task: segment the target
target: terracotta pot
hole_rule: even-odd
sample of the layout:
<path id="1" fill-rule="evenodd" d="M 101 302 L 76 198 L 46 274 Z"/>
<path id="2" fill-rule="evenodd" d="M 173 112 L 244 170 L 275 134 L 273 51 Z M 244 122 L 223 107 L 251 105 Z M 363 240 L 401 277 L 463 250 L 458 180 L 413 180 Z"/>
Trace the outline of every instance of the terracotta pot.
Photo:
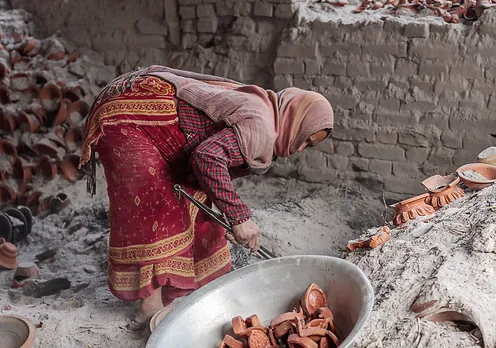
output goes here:
<path id="1" fill-rule="evenodd" d="M 35 133 L 40 128 L 41 124 L 37 116 L 31 113 L 26 113 L 28 112 L 21 111 L 18 116 L 17 119 L 18 126 L 21 130 L 23 132 Z"/>
<path id="2" fill-rule="evenodd" d="M 14 50 L 13 49 L 10 53 L 10 61 L 12 65 L 15 65 L 22 57 L 20 53 Z"/>
<path id="3" fill-rule="evenodd" d="M 81 87 L 77 86 L 72 86 L 68 87 L 63 88 L 63 94 L 64 98 L 70 99 L 73 102 L 79 101 L 79 100 L 83 99 L 84 95 L 85 95 Z"/>
<path id="4" fill-rule="evenodd" d="M 56 84 L 52 83 L 47 83 L 42 89 L 40 93 L 40 100 L 42 105 L 46 111 L 51 112 L 57 111 L 59 109 L 62 99 L 62 93 L 60 89 Z"/>
<path id="5" fill-rule="evenodd" d="M 8 159 L 6 160 L 12 164 L 13 164 L 17 161 L 18 153 L 16 148 L 12 142 L 8 139 L 3 138 L 5 139 L 0 139 L 0 156 L 4 159 Z"/>
<path id="6" fill-rule="evenodd" d="M 496 147 L 490 147 L 480 152 L 477 158 L 477 162 L 496 166 Z"/>
<path id="7" fill-rule="evenodd" d="M 14 269 L 17 265 L 17 250 L 15 246 L 11 243 L 7 242 L 0 245 L 0 266 L 9 269 Z"/>
<path id="8" fill-rule="evenodd" d="M 90 107 L 89 106 L 86 102 L 82 100 L 78 100 L 78 101 L 72 103 L 68 111 L 68 123 L 71 125 L 76 125 L 82 121 L 87 115 L 89 111 Z"/>
<path id="9" fill-rule="evenodd" d="M 427 179 L 422 183 L 426 188 L 429 192 L 429 197 L 426 198 L 426 203 L 432 206 L 435 210 L 439 210 L 446 205 L 464 196 L 464 191 L 456 185 L 460 182 L 460 178 L 454 175 L 451 175 L 444 177 L 438 175 Z"/>
<path id="10" fill-rule="evenodd" d="M 467 164 L 457 169 L 457 173 L 464 185 L 471 189 L 477 190 L 485 188 L 490 186 L 496 182 L 496 167 L 488 164 L 480 163 L 470 163 L 472 164 Z"/>
<path id="11" fill-rule="evenodd" d="M 11 70 L 11 67 L 7 60 L 4 58 L 0 58 L 0 81 L 4 80 L 7 77 Z"/>
<path id="12" fill-rule="evenodd" d="M 35 98 L 39 98 L 39 96 L 40 90 L 38 86 L 34 85 L 32 85 L 22 92 L 22 100 L 23 100 L 25 104 L 31 104 Z"/>
<path id="13" fill-rule="evenodd" d="M 63 158 L 66 152 L 64 148 L 60 147 L 57 143 L 52 140 L 45 138 L 43 138 L 35 144 L 32 148 L 39 156 L 45 155 L 46 156 L 58 159 Z"/>
<path id="14" fill-rule="evenodd" d="M 60 107 L 56 116 L 53 122 L 53 126 L 58 125 L 65 123 L 67 119 L 69 109 L 72 103 L 70 99 L 64 98 L 61 103 Z"/>
<path id="15" fill-rule="evenodd" d="M 61 164 L 61 170 L 64 178 L 69 182 L 74 183 L 84 177 L 84 172 L 78 169 L 80 158 L 81 157 L 77 155 L 72 154 L 64 157 Z"/>
<path id="16" fill-rule="evenodd" d="M 27 57 L 23 57 L 13 64 L 14 71 L 15 70 L 20 71 L 28 69 L 31 61 L 31 58 Z"/>
<path id="17" fill-rule="evenodd" d="M 65 57 L 65 52 L 59 51 L 60 52 L 55 52 L 48 55 L 47 59 L 52 60 L 59 61 L 64 59 Z"/>
<path id="18" fill-rule="evenodd" d="M 47 113 L 45 109 L 40 105 L 42 104 L 34 103 L 24 110 L 27 112 L 30 112 L 36 116 L 40 123 L 40 125 L 45 125 L 46 123 L 47 117 Z"/>
<path id="19" fill-rule="evenodd" d="M 13 177 L 18 181 L 19 185 L 19 191 L 16 195 L 20 197 L 28 190 L 28 184 L 32 176 L 35 166 L 36 165 L 20 158 L 13 164 Z"/>
<path id="20" fill-rule="evenodd" d="M 25 73 L 16 73 L 11 76 L 10 83 L 10 88 L 14 91 L 23 91 L 27 89 L 31 86 L 31 80 L 29 75 Z"/>
<path id="21" fill-rule="evenodd" d="M 13 288 L 17 288 L 21 287 L 26 280 L 30 279 L 34 279 L 38 278 L 40 274 L 40 270 L 36 264 L 32 262 L 24 262 L 18 264 L 13 277 Z"/>
<path id="22" fill-rule="evenodd" d="M 393 220 L 393 224 L 396 226 L 403 224 L 411 220 L 414 220 L 420 216 L 428 216 L 434 214 L 434 208 L 425 202 L 426 198 L 429 197 L 429 192 L 400 202 L 391 206 L 396 209 L 396 215 Z"/>
<path id="23" fill-rule="evenodd" d="M 32 323 L 26 319 L 17 316 L 7 315 L 0 315 L 0 327 L 5 328 L 2 334 L 2 342 L 7 345 L 3 348 L 29 348 L 33 347 L 34 342 L 36 334 L 36 329 Z"/>
<path id="24" fill-rule="evenodd" d="M 67 145 L 69 152 L 73 152 L 80 148 L 81 144 L 83 140 L 83 132 L 81 128 L 79 127 L 72 127 L 67 130 L 67 131 L 65 135 L 65 141 Z"/>
<path id="25" fill-rule="evenodd" d="M 24 55 L 32 57 L 37 55 L 40 51 L 41 47 L 41 41 L 33 38 L 29 39 L 28 38 L 23 48 L 22 52 Z"/>
<path id="26" fill-rule="evenodd" d="M 58 160 L 44 156 L 37 161 L 36 166 L 35 173 L 36 177 L 40 177 L 46 180 L 51 180 L 55 179 L 58 173 L 58 170 L 57 161 Z"/>
<path id="27" fill-rule="evenodd" d="M 13 134 L 17 127 L 17 121 L 16 123 L 17 115 L 14 114 L 10 112 L 6 113 L 4 112 L 2 115 L 2 125 L 1 129 L 4 131 Z"/>
<path id="28" fill-rule="evenodd" d="M 79 56 L 78 52 L 76 51 L 74 51 L 74 52 L 67 56 L 66 64 L 69 64 L 77 60 Z"/>
<path id="29" fill-rule="evenodd" d="M 6 104 L 10 103 L 10 92 L 8 88 L 4 85 L 0 85 L 0 103 L 2 104 Z"/>

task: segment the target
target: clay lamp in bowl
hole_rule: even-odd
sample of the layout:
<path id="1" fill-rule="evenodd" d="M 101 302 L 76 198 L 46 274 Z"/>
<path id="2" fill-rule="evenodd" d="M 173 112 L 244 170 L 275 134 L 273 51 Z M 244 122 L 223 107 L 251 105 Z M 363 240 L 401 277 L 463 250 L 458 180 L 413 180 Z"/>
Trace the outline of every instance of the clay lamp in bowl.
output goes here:
<path id="1" fill-rule="evenodd" d="M 426 194 L 419 195 L 397 203 L 389 206 L 396 209 L 396 215 L 393 220 L 393 224 L 397 226 L 401 225 L 411 220 L 415 220 L 419 217 L 426 217 L 435 213 L 434 208 L 430 205 L 426 203 L 426 198 L 429 197 L 429 193 L 424 193 Z"/>
<path id="2" fill-rule="evenodd" d="M 34 343 L 36 330 L 34 325 L 26 319 L 17 316 L 7 315 L 0 315 L 0 342 L 2 342 L 2 348 L 28 348 L 32 347 Z"/>
<path id="3" fill-rule="evenodd" d="M 496 166 L 491 165 L 482 163 L 471 163 L 462 166 L 456 170 L 457 173 L 464 185 L 471 189 L 477 190 L 485 188 L 490 186 L 496 182 Z"/>
<path id="4" fill-rule="evenodd" d="M 422 184 L 427 191 L 429 191 L 429 195 L 426 199 L 426 203 L 432 206 L 435 210 L 439 210 L 446 205 L 464 196 L 464 191 L 456 185 L 460 182 L 460 178 L 453 174 L 447 176 L 435 175 L 430 177 L 422 182 Z"/>

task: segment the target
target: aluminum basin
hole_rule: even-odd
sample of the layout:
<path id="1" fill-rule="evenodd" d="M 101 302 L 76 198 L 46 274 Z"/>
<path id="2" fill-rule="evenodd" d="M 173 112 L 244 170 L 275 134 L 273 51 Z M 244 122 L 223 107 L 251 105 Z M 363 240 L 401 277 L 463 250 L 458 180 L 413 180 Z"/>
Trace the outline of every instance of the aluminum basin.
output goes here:
<path id="1" fill-rule="evenodd" d="M 191 294 L 178 304 L 160 323 L 149 339 L 146 348 L 217 348 L 225 334 L 231 332 L 231 319 L 236 316 L 248 317 L 253 314 L 257 314 L 262 323 L 266 324 L 273 318 L 289 310 L 296 300 L 301 298 L 305 290 L 311 283 L 315 283 L 328 292 L 329 305 L 335 316 L 335 324 L 338 336 L 342 342 L 340 348 L 351 347 L 358 334 L 370 316 L 374 300 L 373 289 L 365 274 L 355 265 L 345 260 L 328 256 L 292 256 L 263 261 L 237 270 L 215 280 Z"/>

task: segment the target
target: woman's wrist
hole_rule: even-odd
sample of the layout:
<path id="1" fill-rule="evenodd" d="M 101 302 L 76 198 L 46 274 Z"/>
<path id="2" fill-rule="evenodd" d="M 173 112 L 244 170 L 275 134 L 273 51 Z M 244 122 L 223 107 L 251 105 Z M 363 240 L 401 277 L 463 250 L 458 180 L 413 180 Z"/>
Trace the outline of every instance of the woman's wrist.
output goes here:
<path id="1" fill-rule="evenodd" d="M 232 226 L 239 225 L 249 220 L 250 218 L 249 216 L 238 220 L 232 221 L 231 224 Z"/>

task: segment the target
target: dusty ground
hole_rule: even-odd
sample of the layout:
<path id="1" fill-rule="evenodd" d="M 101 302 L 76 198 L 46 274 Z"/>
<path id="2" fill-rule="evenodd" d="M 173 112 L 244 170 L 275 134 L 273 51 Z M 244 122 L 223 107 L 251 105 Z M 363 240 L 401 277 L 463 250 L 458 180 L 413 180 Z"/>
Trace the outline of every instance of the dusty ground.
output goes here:
<path id="1" fill-rule="evenodd" d="M 13 271 L 0 271 L 0 312 L 22 315 L 36 324 L 42 322 L 44 327 L 37 330 L 37 347 L 120 347 L 131 348 L 144 346 L 146 337 L 128 332 L 126 325 L 136 308 L 136 304 L 122 302 L 113 297 L 107 287 L 107 264 L 106 249 L 108 233 L 107 214 L 107 199 L 105 182 L 100 172 L 96 198 L 92 199 L 86 194 L 86 184 L 84 180 L 72 186 L 61 180 L 58 187 L 71 198 L 72 204 L 60 213 L 36 220 L 31 234 L 26 242 L 18 247 L 19 261 L 34 261 L 35 255 L 49 248 L 60 247 L 54 259 L 39 263 L 42 281 L 66 276 L 71 282 L 71 289 L 63 291 L 60 295 L 37 299 L 24 295 L 22 289 L 10 289 Z M 382 204 L 379 199 L 374 199 L 359 186 L 335 188 L 318 185 L 312 185 L 287 179 L 258 177 L 253 180 L 243 179 L 236 182 L 238 190 L 252 208 L 254 217 L 264 231 L 263 244 L 279 255 L 310 254 L 321 254 L 339 256 L 347 240 L 360 234 L 360 229 L 380 223 Z M 238 250 L 233 253 L 236 268 L 255 261 L 255 257 L 249 260 L 245 252 Z"/>

